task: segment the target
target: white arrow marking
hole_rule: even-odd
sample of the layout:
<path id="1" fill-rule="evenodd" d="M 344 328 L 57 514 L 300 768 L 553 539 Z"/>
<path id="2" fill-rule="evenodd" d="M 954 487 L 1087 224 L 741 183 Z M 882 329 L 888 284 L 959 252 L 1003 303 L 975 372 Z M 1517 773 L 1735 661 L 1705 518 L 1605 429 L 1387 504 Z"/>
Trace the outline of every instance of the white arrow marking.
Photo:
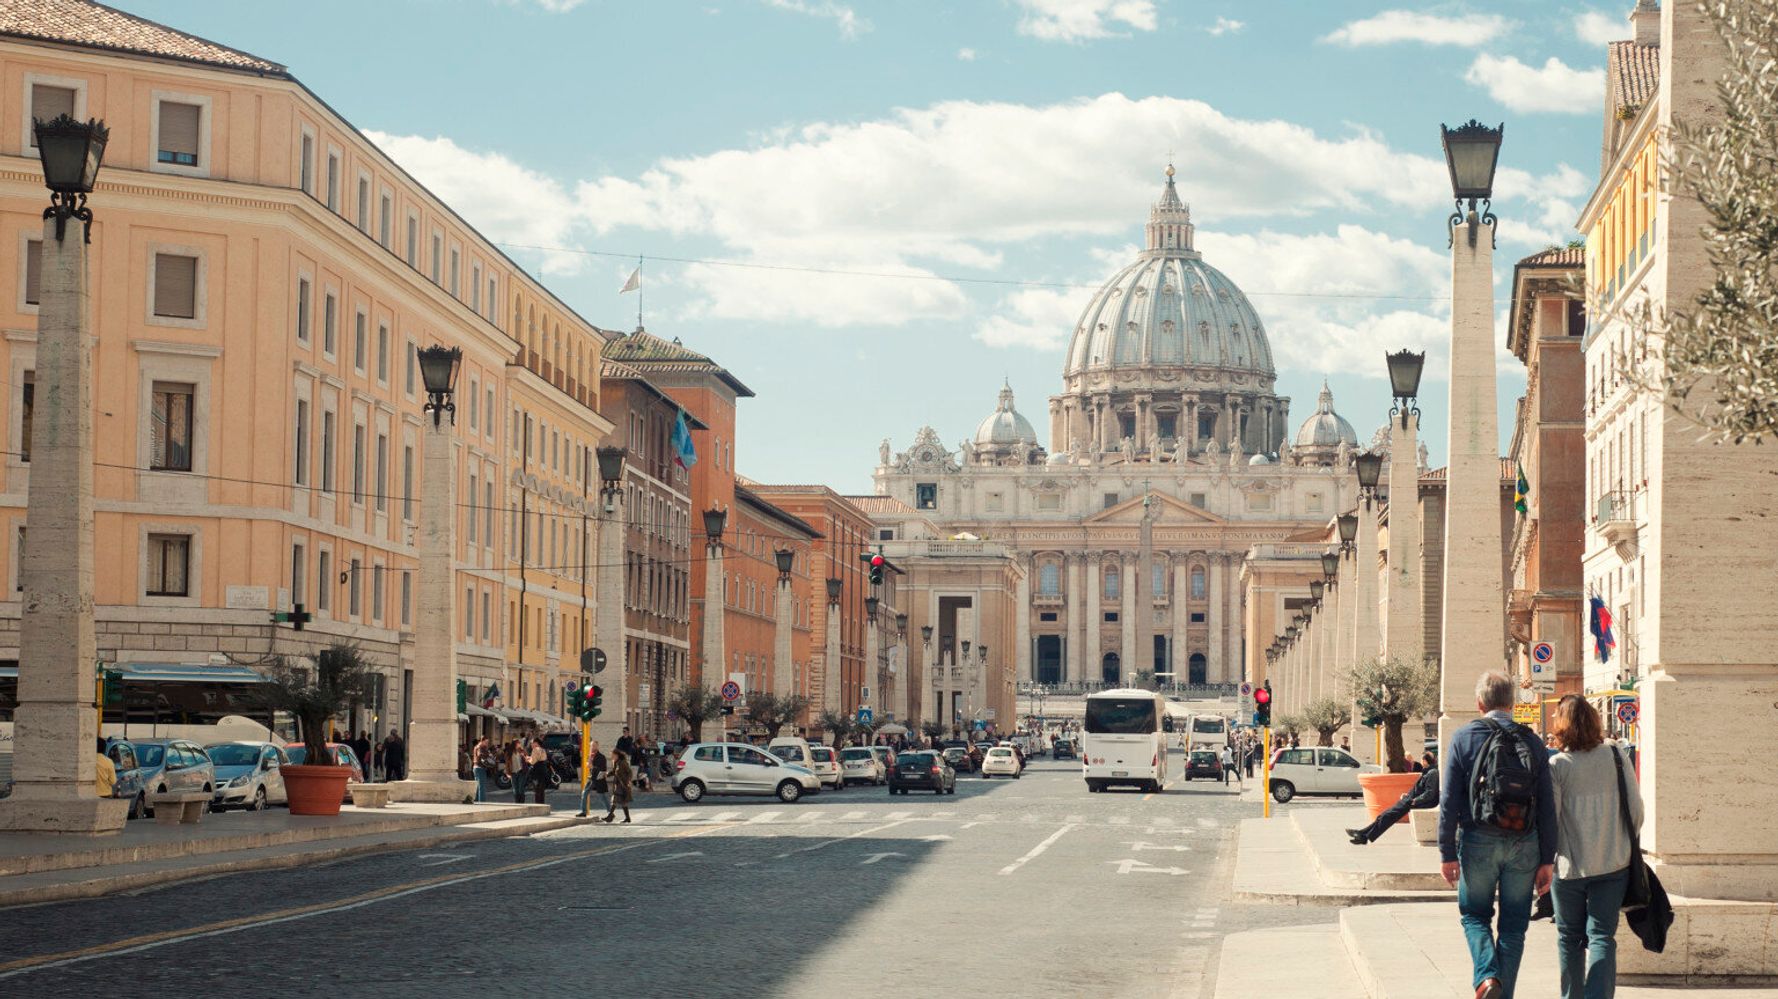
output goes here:
<path id="1" fill-rule="evenodd" d="M 953 840 L 951 836 L 947 834 L 937 834 L 924 837 L 921 840 L 928 842 L 935 842 L 948 841 Z"/>
<path id="2" fill-rule="evenodd" d="M 702 851 L 691 851 L 672 854 L 647 861 L 647 863 L 656 864 L 691 857 L 702 856 Z"/>
<path id="3" fill-rule="evenodd" d="M 1106 862 L 1118 866 L 1118 874 L 1125 875 L 1133 872 L 1150 873 L 1162 873 L 1176 876 L 1190 873 L 1185 869 L 1170 867 L 1164 868 L 1151 866 L 1141 861 L 1127 858 L 1123 860 Z"/>
<path id="4" fill-rule="evenodd" d="M 998 873 L 1002 875 L 1010 875 L 1032 859 L 1044 852 L 1051 845 L 1075 826 L 1065 825 L 1036 846 L 1026 854 L 1001 869 Z"/>
<path id="5" fill-rule="evenodd" d="M 1137 841 L 1129 844 L 1133 851 L 1150 850 L 1166 850 L 1180 852 L 1190 851 L 1190 846 L 1182 845 L 1150 844 L 1144 841 Z"/>
<path id="6" fill-rule="evenodd" d="M 898 857 L 903 855 L 897 852 L 882 852 L 869 855 L 866 859 L 861 862 L 861 865 L 866 865 L 875 864 L 887 857 Z"/>
<path id="7" fill-rule="evenodd" d="M 471 859 L 474 854 L 455 854 L 429 853 L 419 855 L 417 859 L 439 858 L 424 866 L 439 866 L 454 862 Z"/>

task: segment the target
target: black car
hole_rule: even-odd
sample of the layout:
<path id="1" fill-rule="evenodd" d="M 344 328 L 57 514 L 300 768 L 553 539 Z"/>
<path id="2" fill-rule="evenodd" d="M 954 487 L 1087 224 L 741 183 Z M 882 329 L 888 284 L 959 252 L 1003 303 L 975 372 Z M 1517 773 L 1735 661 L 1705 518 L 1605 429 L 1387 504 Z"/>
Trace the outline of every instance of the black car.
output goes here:
<path id="1" fill-rule="evenodd" d="M 1184 779 L 1188 781 L 1195 776 L 1208 777 L 1212 779 L 1222 779 L 1222 768 L 1218 755 L 1211 751 L 1193 751 L 1188 756 L 1185 769 Z"/>
<path id="2" fill-rule="evenodd" d="M 929 790 L 941 794 L 955 794 L 956 772 L 946 760 L 946 755 L 933 751 L 902 752 L 893 758 L 888 781 L 890 795 L 905 794 L 914 789 Z"/>
<path id="3" fill-rule="evenodd" d="M 1077 759 L 1078 756 L 1075 745 L 1071 740 L 1061 739 L 1055 742 L 1052 754 L 1054 759 L 1058 760 L 1065 759 Z"/>
<path id="4" fill-rule="evenodd" d="M 947 765 L 953 768 L 958 772 L 972 772 L 974 768 L 974 759 L 967 747 L 959 746 L 948 746 L 941 751 L 943 758 Z"/>

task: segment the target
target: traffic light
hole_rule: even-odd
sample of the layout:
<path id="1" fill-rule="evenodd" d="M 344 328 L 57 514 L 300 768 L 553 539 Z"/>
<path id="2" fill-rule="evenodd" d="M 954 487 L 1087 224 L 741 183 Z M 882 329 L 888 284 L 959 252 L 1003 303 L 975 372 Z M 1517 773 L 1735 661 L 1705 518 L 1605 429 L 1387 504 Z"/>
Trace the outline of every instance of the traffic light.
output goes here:
<path id="1" fill-rule="evenodd" d="M 574 719 L 580 718 L 585 700 L 585 694 L 576 683 L 570 682 L 564 686 L 565 712 L 568 717 Z"/>
<path id="2" fill-rule="evenodd" d="M 602 714 L 602 699 L 603 691 L 601 686 L 593 685 L 588 688 L 590 695 L 582 714 L 582 718 L 589 721 Z"/>
<path id="3" fill-rule="evenodd" d="M 1255 704 L 1254 721 L 1255 726 L 1269 726 L 1271 719 L 1272 693 L 1268 680 L 1265 685 L 1255 690 L 1253 695 Z"/>
<path id="4" fill-rule="evenodd" d="M 873 586 L 882 584 L 887 560 L 882 554 L 871 554 L 869 558 L 869 581 Z"/>

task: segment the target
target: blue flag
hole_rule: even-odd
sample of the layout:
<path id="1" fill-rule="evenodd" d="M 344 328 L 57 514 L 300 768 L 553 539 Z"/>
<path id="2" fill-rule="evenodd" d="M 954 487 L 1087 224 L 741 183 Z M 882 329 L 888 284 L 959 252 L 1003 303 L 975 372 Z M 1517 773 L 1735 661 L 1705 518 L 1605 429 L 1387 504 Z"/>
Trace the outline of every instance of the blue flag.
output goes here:
<path id="1" fill-rule="evenodd" d="M 680 410 L 671 434 L 670 442 L 675 452 L 675 461 L 680 467 L 688 469 L 698 461 L 691 433 L 684 411 Z"/>

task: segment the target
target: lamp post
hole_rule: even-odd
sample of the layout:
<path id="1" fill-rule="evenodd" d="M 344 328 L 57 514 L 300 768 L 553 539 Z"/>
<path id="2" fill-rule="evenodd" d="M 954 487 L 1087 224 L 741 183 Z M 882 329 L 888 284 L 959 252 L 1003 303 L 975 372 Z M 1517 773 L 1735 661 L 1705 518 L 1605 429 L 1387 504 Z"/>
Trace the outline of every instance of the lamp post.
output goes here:
<path id="1" fill-rule="evenodd" d="M 840 653 L 840 602 L 843 585 L 842 578 L 829 577 L 825 580 L 827 600 L 825 616 L 825 637 L 821 703 L 824 711 L 837 714 L 842 710 L 841 688 L 843 671 Z"/>
<path id="2" fill-rule="evenodd" d="M 432 419 L 423 421 L 421 496 L 417 559 L 419 620 L 416 627 L 412 675 L 407 778 L 393 784 L 392 798 L 412 802 L 461 802 L 475 787 L 458 776 L 459 727 L 456 704 L 457 667 L 455 642 L 458 632 L 455 593 L 457 479 L 454 392 L 462 355 L 461 348 L 432 344 L 416 352 L 426 398 L 421 410 Z"/>
<path id="3" fill-rule="evenodd" d="M 596 547 L 598 570 L 595 585 L 598 600 L 594 622 L 593 645 L 605 653 L 607 672 L 595 680 L 604 690 L 605 702 L 601 716 L 590 723 L 587 734 L 608 748 L 615 745 L 628 718 L 629 644 L 624 635 L 624 552 L 627 528 L 625 481 L 627 476 L 627 448 L 609 444 L 596 449 L 595 455 L 600 484 L 600 510 Z M 665 693 L 655 690 L 652 697 L 662 699 Z"/>
<path id="4" fill-rule="evenodd" d="M 795 553 L 792 549 L 784 548 L 774 550 L 774 558 L 778 574 L 775 612 L 773 684 L 773 691 L 779 698 L 786 698 L 795 693 L 792 659 L 792 615 L 794 609 L 791 572 L 794 567 Z"/>
<path id="5" fill-rule="evenodd" d="M 877 621 L 880 599 L 875 594 L 865 597 L 865 651 L 864 668 L 861 675 L 863 689 L 860 693 L 859 704 L 868 705 L 873 703 L 870 692 L 880 686 L 882 669 L 880 662 L 878 621 Z"/>
<path id="6" fill-rule="evenodd" d="M 933 626 L 924 624 L 920 629 L 922 641 L 922 671 L 924 676 L 930 678 L 930 683 L 935 684 L 937 679 L 932 660 L 932 646 Z M 942 718 L 935 714 L 934 720 L 942 722 Z M 936 689 L 934 696 L 936 700 Z"/>
<path id="7" fill-rule="evenodd" d="M 967 697 L 969 717 L 973 720 L 976 712 L 973 702 L 978 686 L 985 690 L 987 686 L 986 674 L 988 655 L 988 646 L 984 644 L 977 644 L 978 662 L 975 669 L 969 671 L 968 680 L 968 693 Z"/>
<path id="8" fill-rule="evenodd" d="M 109 135 L 103 122 L 62 117 L 32 123 L 52 204 L 44 212 L 40 296 L 35 359 L 35 413 L 31 440 L 26 505 L 31 541 L 19 560 L 22 600 L 12 796 L 0 803 L 0 830 L 96 834 L 118 832 L 125 824 L 129 803 L 95 796 L 95 748 L 101 721 L 93 703 L 96 651 L 94 614 L 91 361 L 86 247 L 93 217 L 85 202 L 95 183 Z M 64 239 L 69 217 L 83 222 L 82 239 Z"/>
<path id="9" fill-rule="evenodd" d="M 1496 220 L 1488 207 L 1504 126 L 1489 128 L 1473 120 L 1457 129 L 1440 128 L 1457 210 L 1451 215 L 1452 293 L 1444 593 L 1442 625 L 1440 755 L 1442 759 L 1452 733 L 1476 716 L 1473 688 L 1478 674 L 1503 668 L 1505 640 L 1501 560 L 1502 534 L 1499 506 L 1500 468 L 1497 428 L 1492 256 Z M 1482 227 L 1490 230 L 1490 239 L 1477 239 Z"/>
<path id="10" fill-rule="evenodd" d="M 727 511 L 713 507 L 702 512 L 706 547 L 705 583 L 704 587 L 701 684 L 713 694 L 718 694 L 724 679 L 726 660 L 724 633 L 726 609 L 726 595 L 722 569 L 724 553 L 722 538 L 726 527 Z M 718 730 L 714 739 L 705 734 L 706 741 L 720 741 L 726 737 L 726 723 L 718 715 Z"/>
<path id="11" fill-rule="evenodd" d="M 911 700 L 909 689 L 912 675 L 909 663 L 910 651 L 908 645 L 908 614 L 898 611 L 895 616 L 899 655 L 896 662 L 891 664 L 895 674 L 896 693 L 894 701 L 896 721 L 906 727 Z M 890 703 L 886 697 L 885 704 Z"/>
<path id="12" fill-rule="evenodd" d="M 1421 607 L 1421 514 L 1417 499 L 1419 474 L 1417 437 L 1421 413 L 1415 404 L 1426 355 L 1405 349 L 1385 356 L 1395 402 L 1391 410 L 1390 432 L 1391 526 L 1389 556 L 1385 581 L 1389 625 L 1382 645 L 1387 655 L 1417 662 L 1425 654 Z"/>

